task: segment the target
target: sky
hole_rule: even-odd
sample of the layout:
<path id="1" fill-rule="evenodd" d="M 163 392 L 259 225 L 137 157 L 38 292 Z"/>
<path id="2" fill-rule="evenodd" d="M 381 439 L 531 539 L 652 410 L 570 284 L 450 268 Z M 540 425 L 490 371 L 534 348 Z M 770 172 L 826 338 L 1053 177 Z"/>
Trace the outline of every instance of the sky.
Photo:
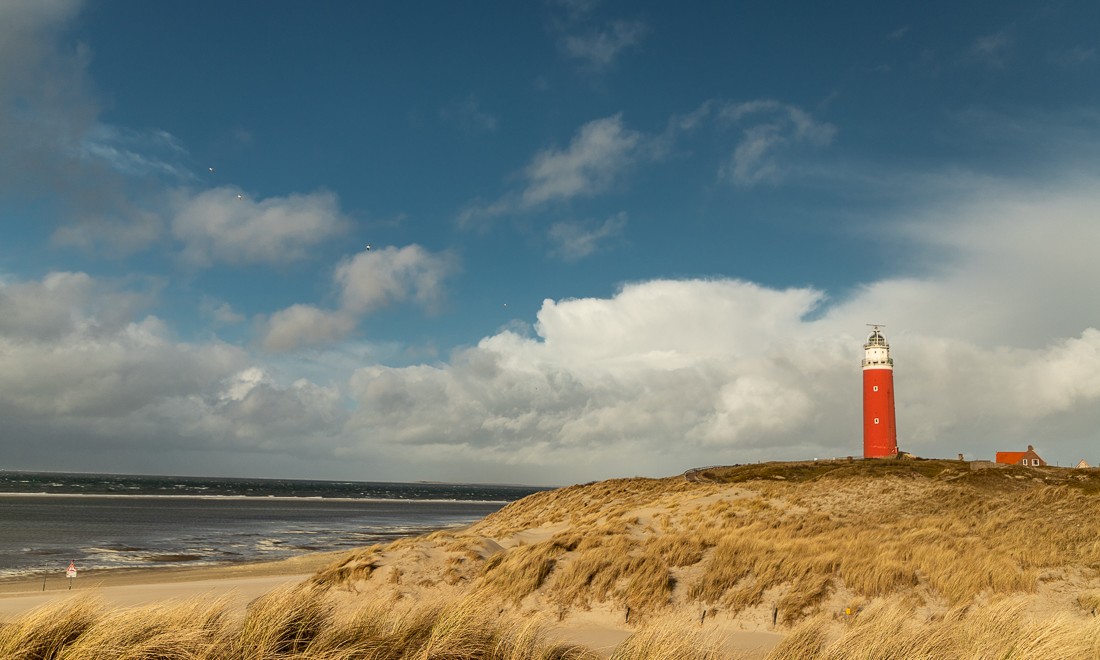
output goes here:
<path id="1" fill-rule="evenodd" d="M 0 0 L 0 469 L 392 481 L 424 480 L 561 485 L 615 477 L 672 475 L 700 466 L 861 455 L 862 349 L 870 323 L 883 324 L 893 356 L 899 447 L 918 456 L 981 459 L 1031 444 L 1050 464 L 1100 463 L 1100 5 L 1093 0 L 821 3 L 551 0 L 514 3 L 65 0 Z"/>

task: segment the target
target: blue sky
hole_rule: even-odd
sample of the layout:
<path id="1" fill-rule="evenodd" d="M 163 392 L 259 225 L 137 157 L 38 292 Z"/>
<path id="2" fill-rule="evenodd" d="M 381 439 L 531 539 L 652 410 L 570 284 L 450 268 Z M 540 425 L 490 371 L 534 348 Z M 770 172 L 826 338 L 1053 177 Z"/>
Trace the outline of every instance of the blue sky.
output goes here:
<path id="1" fill-rule="evenodd" d="M 426 479 L 557 484 L 617 476 L 673 474 L 698 465 L 850 455 L 860 453 L 860 358 L 866 323 L 885 323 L 896 361 L 899 445 L 917 455 L 979 458 L 1031 444 L 1051 463 L 1100 462 L 1094 429 L 1100 427 L 1100 267 L 1094 253 L 1100 234 L 1100 7 L 1090 2 L 688 4 L 567 0 L 525 3 L 310 3 L 17 0 L 0 5 L 0 418 L 0 468 L 392 480 Z"/>

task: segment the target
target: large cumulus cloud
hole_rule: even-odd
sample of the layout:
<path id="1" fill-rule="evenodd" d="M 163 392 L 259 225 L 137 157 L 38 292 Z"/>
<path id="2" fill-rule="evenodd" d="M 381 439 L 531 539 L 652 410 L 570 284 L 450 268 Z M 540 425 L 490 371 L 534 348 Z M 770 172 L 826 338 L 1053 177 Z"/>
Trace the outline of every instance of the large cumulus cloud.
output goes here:
<path id="1" fill-rule="evenodd" d="M 210 468 L 210 457 L 224 451 L 219 462 L 247 472 L 247 460 L 225 461 L 236 455 L 252 460 L 267 455 L 302 457 L 332 452 L 345 415 L 339 389 L 298 379 L 284 384 L 241 348 L 215 340 L 198 343 L 179 341 L 161 319 L 144 311 L 156 295 L 152 292 L 134 292 L 132 283 L 97 279 L 83 273 L 53 272 L 39 280 L 0 284 L 0 416 L 4 421 L 3 444 L 6 460 L 13 464 L 48 464 L 58 469 L 172 471 L 171 463 L 164 458 L 182 452 L 197 457 L 190 469 Z"/>
<path id="2" fill-rule="evenodd" d="M 545 300 L 530 334 L 505 330 L 456 355 L 449 363 L 406 368 L 368 367 L 357 371 L 349 387 L 359 406 L 353 422 L 365 436 L 419 460 L 505 465 L 514 474 L 548 473 L 584 479 L 619 474 L 665 474 L 699 464 L 861 454 L 860 361 L 866 322 L 885 322 L 894 349 L 901 446 L 922 455 L 990 458 L 996 450 L 1034 443 L 1051 461 L 1093 460 L 1091 431 L 1100 421 L 1100 295 L 1094 285 L 1100 269 L 1093 257 L 1100 186 L 1075 184 L 1036 192 L 991 184 L 973 187 L 966 197 L 911 212 L 886 239 L 903 245 L 913 276 L 871 282 L 842 299 L 832 300 L 815 288 L 773 289 L 738 280 L 661 280 L 628 284 L 610 299 Z"/>

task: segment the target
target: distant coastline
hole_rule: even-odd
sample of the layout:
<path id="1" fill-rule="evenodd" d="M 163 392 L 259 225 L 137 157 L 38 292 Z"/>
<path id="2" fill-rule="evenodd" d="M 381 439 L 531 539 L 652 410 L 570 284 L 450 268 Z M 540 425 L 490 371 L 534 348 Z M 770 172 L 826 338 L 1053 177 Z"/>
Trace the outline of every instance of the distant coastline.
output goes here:
<path id="1" fill-rule="evenodd" d="M 512 501 L 532 493 L 552 489 L 547 487 L 512 484 L 487 484 L 428 482 L 393 482 L 267 478 L 244 478 L 27 471 L 0 470 L 0 494 L 34 493 L 57 494 L 142 495 L 227 495 L 247 497 L 303 497 L 398 500 L 409 499 L 451 501 Z"/>

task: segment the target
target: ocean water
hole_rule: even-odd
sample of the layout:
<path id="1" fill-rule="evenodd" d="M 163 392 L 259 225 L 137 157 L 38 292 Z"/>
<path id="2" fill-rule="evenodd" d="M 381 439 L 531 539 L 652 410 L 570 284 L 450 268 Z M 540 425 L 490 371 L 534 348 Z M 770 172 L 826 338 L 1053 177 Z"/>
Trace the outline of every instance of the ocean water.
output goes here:
<path id="1" fill-rule="evenodd" d="M 71 560 L 79 570 L 200 565 L 286 558 L 307 552 L 348 549 L 442 528 L 473 523 L 514 500 L 543 489 L 533 487 L 421 483 L 387 483 L 42 473 L 0 471 L 0 578 L 55 574 L 62 577 Z"/>

